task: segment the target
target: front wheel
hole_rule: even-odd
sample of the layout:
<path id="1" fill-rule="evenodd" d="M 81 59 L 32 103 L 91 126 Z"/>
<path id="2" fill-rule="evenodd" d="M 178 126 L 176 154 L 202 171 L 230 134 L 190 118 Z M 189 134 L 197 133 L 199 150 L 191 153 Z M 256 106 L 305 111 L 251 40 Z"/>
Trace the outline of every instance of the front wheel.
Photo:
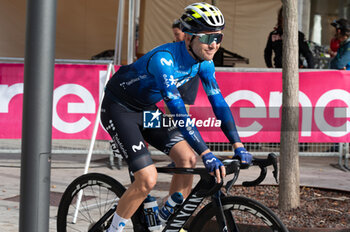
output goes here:
<path id="1" fill-rule="evenodd" d="M 233 232 L 288 232 L 287 228 L 283 224 L 279 218 L 267 207 L 256 201 L 248 198 L 235 196 L 236 197 L 225 197 L 221 199 L 227 227 L 226 231 Z M 222 223 L 218 222 L 216 215 L 219 213 L 219 210 L 214 202 L 211 202 L 202 209 L 195 217 L 190 225 L 190 232 L 207 232 L 225 231 L 222 227 Z"/>
<path id="2" fill-rule="evenodd" d="M 65 191 L 61 199 L 58 210 L 57 221 L 57 232 L 83 231 L 87 231 L 109 210 L 117 203 L 119 199 L 125 191 L 125 188 L 116 180 L 106 175 L 97 173 L 90 173 L 79 177 L 70 184 Z M 109 226 L 109 220 L 106 220 L 101 226 L 99 231 L 105 231 Z"/>

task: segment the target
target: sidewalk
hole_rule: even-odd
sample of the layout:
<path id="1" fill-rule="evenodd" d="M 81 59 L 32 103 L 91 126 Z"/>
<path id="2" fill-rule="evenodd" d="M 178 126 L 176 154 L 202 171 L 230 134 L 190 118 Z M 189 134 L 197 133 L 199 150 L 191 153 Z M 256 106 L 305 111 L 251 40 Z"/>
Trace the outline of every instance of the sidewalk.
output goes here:
<path id="1" fill-rule="evenodd" d="M 0 229 L 1 232 L 14 232 L 18 231 L 19 217 L 20 170 L 20 155 L 16 154 L 0 154 Z M 350 191 L 350 172 L 344 172 L 329 165 L 338 163 L 337 157 L 300 157 L 300 181 L 301 185 L 316 187 Z M 52 159 L 51 174 L 51 192 L 50 215 L 50 232 L 56 232 L 56 221 L 57 207 L 61 195 L 69 183 L 84 172 L 85 155 L 53 155 Z M 120 170 L 110 170 L 108 162 L 108 157 L 101 155 L 93 157 L 90 167 L 89 172 L 97 172 L 104 173 L 118 179 L 122 183 L 128 185 L 129 179 L 126 167 L 124 167 Z M 166 196 L 171 176 L 164 174 L 159 174 L 158 182 L 155 189 L 152 194 L 158 197 Z M 258 168 L 251 168 L 248 170 L 242 170 L 239 178 L 237 184 L 241 183 L 242 179 L 248 180 L 257 177 Z M 169 163 L 168 157 L 164 156 L 155 156 L 154 160 L 157 166 L 163 166 Z M 275 184 L 270 170 L 263 184 Z"/>

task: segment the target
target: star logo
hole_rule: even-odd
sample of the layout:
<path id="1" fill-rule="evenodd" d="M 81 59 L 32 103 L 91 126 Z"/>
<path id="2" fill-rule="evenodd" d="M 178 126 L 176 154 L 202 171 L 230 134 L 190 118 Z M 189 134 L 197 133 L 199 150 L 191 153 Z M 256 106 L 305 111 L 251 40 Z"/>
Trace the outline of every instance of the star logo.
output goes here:
<path id="1" fill-rule="evenodd" d="M 144 111 L 143 114 L 143 127 L 146 128 L 160 128 L 160 123 L 161 121 L 159 116 L 163 114 L 161 113 L 158 108 L 156 111 Z"/>
<path id="2" fill-rule="evenodd" d="M 152 117 L 151 121 L 156 120 L 154 119 L 158 119 L 158 117 L 162 114 L 159 110 L 158 108 L 157 111 L 153 113 L 151 113 L 153 117 Z"/>

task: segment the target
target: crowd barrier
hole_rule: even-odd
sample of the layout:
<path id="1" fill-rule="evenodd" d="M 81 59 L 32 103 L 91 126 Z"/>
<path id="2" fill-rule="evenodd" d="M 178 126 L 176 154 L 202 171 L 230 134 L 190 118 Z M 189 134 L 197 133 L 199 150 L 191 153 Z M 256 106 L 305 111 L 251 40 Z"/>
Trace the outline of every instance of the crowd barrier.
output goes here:
<path id="1" fill-rule="evenodd" d="M 348 168 L 348 144 L 350 140 L 350 74 L 345 71 L 310 71 L 300 72 L 300 92 L 299 96 L 300 106 L 300 155 L 311 156 L 338 156 L 340 165 Z M 282 77 L 281 70 L 263 69 L 217 68 L 216 78 L 226 102 L 230 105 L 233 114 L 242 140 L 255 155 L 264 155 L 271 151 L 279 152 L 278 146 L 280 133 L 282 96 Z M 90 61 L 56 60 L 55 71 L 53 113 L 53 153 L 85 153 L 90 141 L 93 130 L 101 96 L 107 76 L 107 65 L 110 61 Z M 20 152 L 21 125 L 22 117 L 21 111 L 22 107 L 23 79 L 23 59 L 16 59 L 0 58 L 0 125 L 2 129 L 0 133 L 0 152 Z M 195 105 L 191 107 L 190 113 L 193 118 L 204 139 L 213 150 L 222 155 L 232 155 L 232 149 L 228 148 L 226 139 L 215 122 L 215 118 L 212 112 L 204 90 L 200 87 Z M 99 126 L 94 150 L 94 154 L 110 154 L 109 137 L 103 128 Z M 151 150 L 155 155 L 158 152 Z M 337 144 L 338 149 L 333 148 Z"/>

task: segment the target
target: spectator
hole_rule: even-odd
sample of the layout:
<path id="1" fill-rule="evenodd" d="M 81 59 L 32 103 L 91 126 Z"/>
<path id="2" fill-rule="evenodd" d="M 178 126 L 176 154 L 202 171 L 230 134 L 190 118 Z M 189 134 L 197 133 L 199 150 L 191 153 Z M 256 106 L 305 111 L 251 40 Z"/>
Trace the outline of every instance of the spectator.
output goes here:
<path id="1" fill-rule="evenodd" d="M 330 63 L 330 68 L 332 69 L 345 70 L 350 70 L 350 23 L 348 20 L 341 18 L 343 19 L 336 20 L 331 23 L 332 26 L 335 27 L 335 38 L 339 40 L 340 44 L 339 48 L 338 48 L 336 56 L 332 59 Z"/>
<path id="2" fill-rule="evenodd" d="M 264 51 L 264 57 L 267 68 L 273 68 L 272 61 L 272 53 L 274 53 L 274 68 L 282 68 L 282 41 L 283 29 L 283 25 L 282 6 L 278 13 L 277 27 L 272 31 L 269 35 L 266 47 Z M 306 41 L 305 40 L 305 35 L 300 31 L 298 32 L 299 52 L 299 67 L 304 68 L 301 58 L 300 53 L 306 59 L 307 63 L 307 68 L 314 68 L 314 62 L 312 54 Z"/>
<path id="3" fill-rule="evenodd" d="M 185 34 L 182 30 L 181 28 L 181 24 L 180 20 L 177 19 L 173 22 L 172 27 L 172 28 L 174 36 L 174 42 L 179 42 L 184 40 Z"/>

